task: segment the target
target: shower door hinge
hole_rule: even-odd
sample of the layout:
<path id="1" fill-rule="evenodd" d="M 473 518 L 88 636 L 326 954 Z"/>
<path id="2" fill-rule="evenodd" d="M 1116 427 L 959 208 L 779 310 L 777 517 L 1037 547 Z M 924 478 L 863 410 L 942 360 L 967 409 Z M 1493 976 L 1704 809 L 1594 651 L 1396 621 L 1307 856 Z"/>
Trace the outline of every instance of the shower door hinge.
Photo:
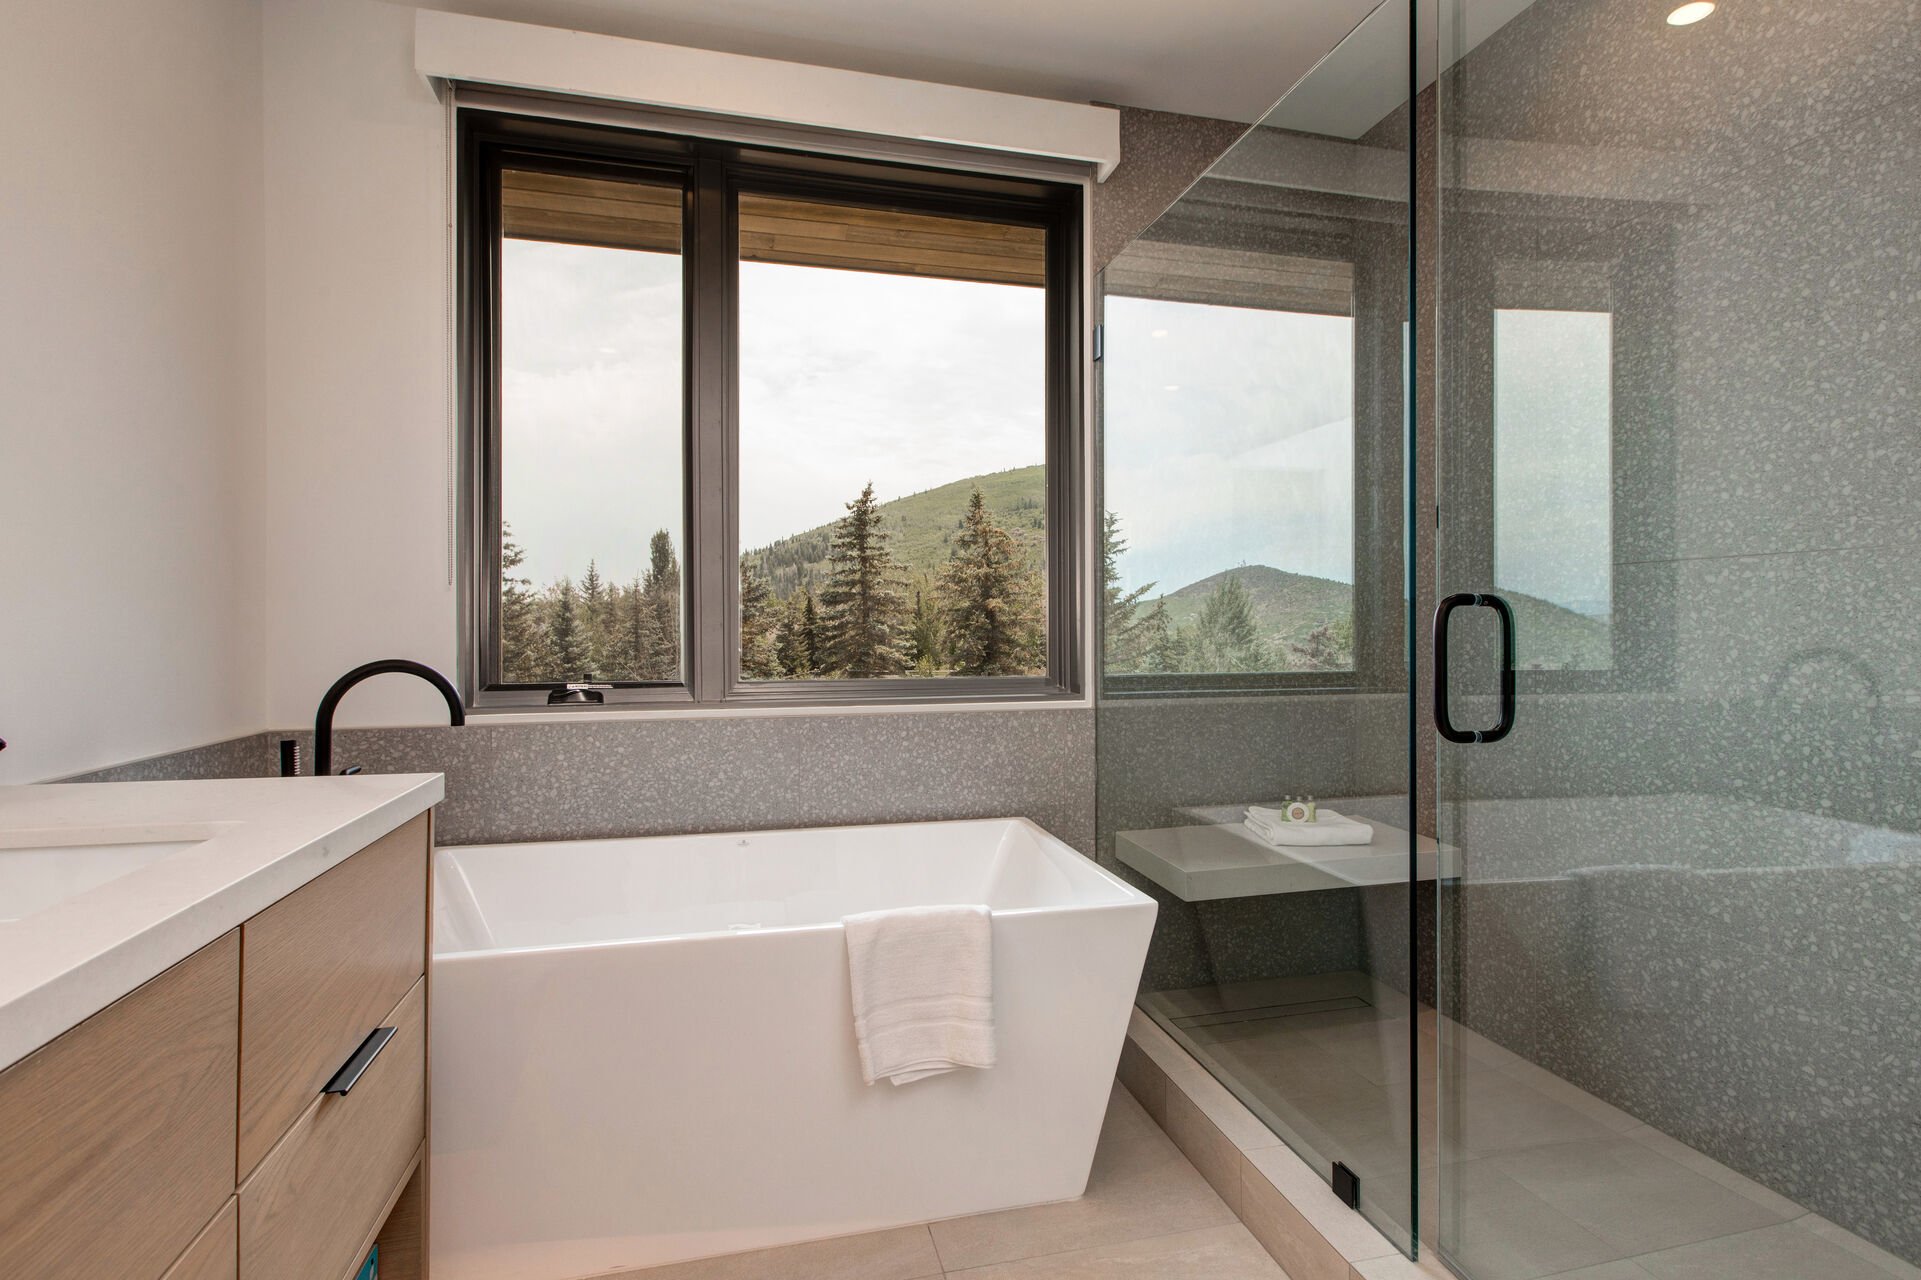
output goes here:
<path id="1" fill-rule="evenodd" d="M 1332 1188 L 1339 1199 L 1351 1209 L 1358 1209 L 1360 1196 L 1358 1176 L 1344 1163 L 1335 1161 L 1332 1168 Z"/>
<path id="2" fill-rule="evenodd" d="M 1104 324 L 1095 324 L 1092 331 L 1092 360 L 1097 362 L 1102 360 L 1104 352 Z"/>

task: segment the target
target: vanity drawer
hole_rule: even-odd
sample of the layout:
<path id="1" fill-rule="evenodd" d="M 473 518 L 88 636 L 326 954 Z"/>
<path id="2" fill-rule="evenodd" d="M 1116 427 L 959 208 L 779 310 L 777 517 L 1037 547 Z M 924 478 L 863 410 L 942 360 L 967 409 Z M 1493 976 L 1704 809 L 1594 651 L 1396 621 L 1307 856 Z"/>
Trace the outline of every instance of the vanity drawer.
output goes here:
<path id="1" fill-rule="evenodd" d="M 238 1272 L 237 1233 L 237 1200 L 230 1197 L 225 1206 L 166 1273 L 162 1280 L 236 1280 Z"/>
<path id="2" fill-rule="evenodd" d="M 318 1095 L 239 1190 L 239 1260 L 242 1280 L 327 1280 L 347 1274 L 359 1244 L 369 1238 L 425 1138 L 425 980 L 421 978 L 385 1022 L 398 1030 L 345 1095 Z"/>
<path id="3" fill-rule="evenodd" d="M 243 963 L 238 1154 L 239 1178 L 244 1179 L 312 1102 L 324 1083 L 425 972 L 429 815 L 424 813 L 329 870 L 249 920 L 242 928 Z"/>
<path id="4" fill-rule="evenodd" d="M 78 1276 L 157 1280 L 195 1239 L 233 1191 L 240 948 L 235 931 L 204 947 L 0 1074 L 0 1276 L 15 1280 Z"/>

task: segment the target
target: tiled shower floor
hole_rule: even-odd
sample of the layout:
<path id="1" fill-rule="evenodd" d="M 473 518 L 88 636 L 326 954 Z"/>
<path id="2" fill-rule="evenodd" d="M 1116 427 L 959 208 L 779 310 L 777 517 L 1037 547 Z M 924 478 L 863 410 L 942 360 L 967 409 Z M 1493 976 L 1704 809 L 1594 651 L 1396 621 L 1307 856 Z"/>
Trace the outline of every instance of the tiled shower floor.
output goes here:
<path id="1" fill-rule="evenodd" d="M 1919 1270 L 1463 1027 L 1448 1024 L 1451 1094 L 1435 1107 L 1434 1071 L 1439 1055 L 1434 1011 L 1423 1007 L 1411 1025 L 1405 998 L 1357 972 L 1155 993 L 1142 998 L 1143 1008 L 1323 1174 L 1335 1158 L 1355 1169 L 1372 1219 L 1405 1222 L 1410 1181 L 1407 1107 L 1410 1029 L 1422 1037 L 1422 1165 L 1423 1235 L 1477 1280 L 1921 1280 Z M 1447 1217 L 1435 1213 L 1437 1184 L 1444 1184 Z"/>

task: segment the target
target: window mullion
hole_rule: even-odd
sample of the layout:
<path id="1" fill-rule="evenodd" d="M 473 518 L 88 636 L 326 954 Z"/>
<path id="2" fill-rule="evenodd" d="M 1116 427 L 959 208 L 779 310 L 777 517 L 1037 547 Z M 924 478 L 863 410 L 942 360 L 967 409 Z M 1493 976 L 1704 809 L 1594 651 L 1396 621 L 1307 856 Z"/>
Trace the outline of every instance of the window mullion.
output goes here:
<path id="1" fill-rule="evenodd" d="M 730 202 L 724 162 L 709 155 L 697 162 L 688 248 L 691 264 L 687 368 L 690 433 L 689 447 L 692 537 L 688 568 L 688 686 L 697 704 L 721 701 L 731 672 L 729 637 L 738 625 L 729 565 L 737 558 L 733 515 L 734 467 L 733 345 L 734 279 Z"/>

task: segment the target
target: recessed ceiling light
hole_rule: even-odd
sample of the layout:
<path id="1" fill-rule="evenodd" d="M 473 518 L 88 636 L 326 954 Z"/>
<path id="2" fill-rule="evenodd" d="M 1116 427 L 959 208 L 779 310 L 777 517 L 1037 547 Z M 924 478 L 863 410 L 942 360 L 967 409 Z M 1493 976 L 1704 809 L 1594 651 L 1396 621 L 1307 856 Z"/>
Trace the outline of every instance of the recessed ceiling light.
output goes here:
<path id="1" fill-rule="evenodd" d="M 1180 384 L 1165 384 L 1163 388 L 1164 391 L 1172 392 L 1180 390 Z"/>
<path id="2" fill-rule="evenodd" d="M 1691 2 L 1682 4 L 1668 14 L 1666 21 L 1670 26 L 1688 26 L 1703 20 L 1715 11 L 1716 5 L 1710 0 L 1691 0 Z"/>

